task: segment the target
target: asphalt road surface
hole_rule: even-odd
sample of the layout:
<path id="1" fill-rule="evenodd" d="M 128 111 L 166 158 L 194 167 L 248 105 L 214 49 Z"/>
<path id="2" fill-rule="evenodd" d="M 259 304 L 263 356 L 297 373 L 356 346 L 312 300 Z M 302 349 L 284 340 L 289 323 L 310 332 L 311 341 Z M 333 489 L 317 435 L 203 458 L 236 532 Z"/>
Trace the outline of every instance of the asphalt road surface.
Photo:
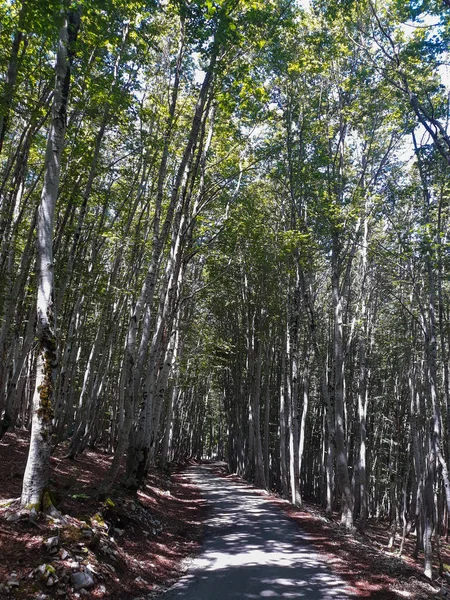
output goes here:
<path id="1" fill-rule="evenodd" d="M 334 575 L 327 566 L 325 557 L 315 553 L 305 543 L 307 536 L 299 527 L 284 516 L 278 508 L 262 495 L 248 486 L 216 476 L 209 465 L 194 466 L 188 470 L 189 478 L 200 488 L 210 507 L 209 517 L 206 526 L 205 539 L 201 553 L 191 564 L 185 576 L 163 595 L 163 600 L 243 600 L 258 599 L 347 600 L 353 597 L 346 592 L 344 582 Z"/>

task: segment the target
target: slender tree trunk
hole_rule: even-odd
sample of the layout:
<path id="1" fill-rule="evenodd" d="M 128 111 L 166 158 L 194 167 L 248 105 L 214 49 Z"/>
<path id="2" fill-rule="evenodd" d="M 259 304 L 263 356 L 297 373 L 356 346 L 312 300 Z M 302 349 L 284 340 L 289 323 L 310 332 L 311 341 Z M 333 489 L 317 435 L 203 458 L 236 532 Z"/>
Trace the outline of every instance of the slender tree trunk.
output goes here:
<path id="1" fill-rule="evenodd" d="M 269 341 L 267 347 L 265 365 L 266 365 L 265 386 L 264 418 L 264 447 L 263 451 L 264 457 L 264 465 L 265 479 L 267 487 L 270 488 L 270 449 L 269 445 L 270 441 L 270 394 L 271 388 L 270 384 L 271 382 L 270 375 L 272 359 L 271 358 L 271 349 Z"/>
<path id="2" fill-rule="evenodd" d="M 424 575 L 431 580 L 433 580 L 433 556 L 432 537 L 434 522 L 434 502 L 433 493 L 434 475 L 435 461 L 433 448 L 430 446 L 429 454 L 427 458 L 426 475 L 424 490 L 424 523 L 423 538 L 424 560 Z"/>
<path id="3" fill-rule="evenodd" d="M 280 421 L 280 466 L 281 488 L 283 497 L 287 497 L 289 493 L 288 473 L 287 462 L 287 433 L 286 428 L 287 416 L 286 379 L 288 375 L 286 365 L 286 348 L 287 344 L 285 341 L 281 350 L 281 370 L 280 399 L 280 409 L 279 413 Z"/>
<path id="4" fill-rule="evenodd" d="M 161 233 L 155 235 L 152 252 L 152 258 L 139 300 L 132 316 L 127 338 L 125 367 L 126 371 L 126 388 L 131 394 L 135 384 L 135 376 L 133 370 L 135 362 L 135 349 L 139 319 L 144 306 L 150 306 L 152 302 L 158 267 L 163 247 L 168 237 L 174 212 L 183 209 L 184 193 L 186 189 L 189 170 L 202 127 L 206 103 L 212 86 L 217 55 L 213 54 L 202 86 L 192 122 L 189 138 L 182 157 L 174 182 L 170 201 Z M 145 398 L 141 405 L 141 416 L 138 427 L 139 434 L 135 437 L 132 432 L 129 445 L 127 463 L 127 485 L 136 486 L 136 477 L 132 473 L 136 471 L 139 462 L 146 463 L 148 454 L 144 447 L 150 424 L 148 418 L 151 413 L 149 401 Z M 153 354 L 156 350 L 155 344 L 162 333 L 161 324 L 152 342 Z M 174 225 L 174 231 L 179 232 L 179 223 Z M 149 370 L 155 370 L 153 365 Z M 150 359 L 154 363 L 155 357 Z"/>
<path id="5" fill-rule="evenodd" d="M 161 465 L 163 469 L 166 468 L 171 456 L 172 448 L 174 425 L 173 418 L 174 407 L 176 406 L 180 396 L 180 388 L 175 384 L 170 395 L 168 405 L 166 424 L 161 457 Z"/>
<path id="6" fill-rule="evenodd" d="M 17 300 L 23 293 L 26 281 L 32 262 L 32 257 L 33 237 L 35 225 L 35 219 L 31 225 L 26 244 L 21 259 L 19 270 L 16 276 L 16 279 L 12 287 L 11 294 L 7 296 L 6 304 L 4 312 L 2 316 L 3 323 L 0 332 L 0 398 L 3 399 L 7 375 L 10 365 L 8 364 L 6 348 L 11 326 L 14 322 Z M 0 410 L 3 410 L 3 402 L 0 400 Z"/>
<path id="7" fill-rule="evenodd" d="M 255 362 L 253 388 L 252 392 L 254 439 L 255 443 L 255 484 L 261 488 L 266 488 L 266 482 L 264 470 L 264 465 L 261 438 L 260 415 L 261 378 L 262 364 L 262 341 L 256 336 L 255 343 Z M 258 332 L 254 334 L 258 337 Z"/>
<path id="8" fill-rule="evenodd" d="M 366 294 L 368 227 L 368 218 L 365 214 L 363 226 L 363 234 L 361 244 L 361 262 L 360 266 L 361 288 L 361 301 L 360 318 L 362 323 L 359 337 L 358 350 L 359 365 L 358 388 L 358 413 L 360 434 L 358 458 L 359 458 L 358 468 L 359 490 L 359 521 L 358 526 L 360 531 L 364 531 L 367 517 L 367 458 L 366 454 L 367 450 L 367 409 L 368 397 L 367 374 L 367 337 L 369 333 L 369 329 L 367 321 L 368 317 Z"/>
<path id="9" fill-rule="evenodd" d="M 8 383 L 6 391 L 6 397 L 4 413 L 0 426 L 0 440 L 10 427 L 14 426 L 16 421 L 19 403 L 22 387 L 19 383 L 20 376 L 24 377 L 23 372 L 25 363 L 33 343 L 35 326 L 35 307 L 31 306 L 31 315 L 29 315 L 24 338 L 20 355 L 16 361 L 12 376 Z"/>
<path id="10" fill-rule="evenodd" d="M 305 364 L 303 372 L 303 403 L 301 421 L 300 425 L 299 440 L 299 449 L 298 453 L 299 457 L 299 477 L 302 478 L 302 469 L 306 432 L 306 425 L 308 413 L 309 403 L 309 370 L 308 359 L 305 355 Z"/>
<path id="11" fill-rule="evenodd" d="M 128 472 L 133 459 L 131 455 L 135 453 L 135 433 L 131 428 L 137 400 L 138 389 L 141 384 L 142 372 L 151 335 L 151 308 L 161 255 L 169 233 L 176 204 L 178 200 L 179 188 L 194 141 L 189 140 L 189 151 L 184 154 L 177 176 L 162 231 L 160 231 L 161 212 L 168 159 L 169 147 L 177 103 L 182 63 L 184 52 L 184 21 L 181 21 L 179 46 L 176 64 L 174 84 L 172 90 L 169 112 L 165 129 L 163 151 L 158 173 L 157 198 L 153 223 L 153 237 L 152 252 L 146 276 L 138 299 L 133 308 L 127 333 L 125 347 L 125 359 L 123 364 L 124 374 L 124 398 L 125 408 L 124 431 L 120 433 L 119 444 L 109 472 L 102 485 L 103 492 L 110 488 L 117 476 L 122 457 L 128 443 Z M 143 314 L 145 314 L 140 345 L 137 350 L 139 324 Z M 201 107 L 202 111 L 211 80 L 208 77 L 206 92 L 203 85 L 200 97 L 204 98 Z M 141 403 L 141 412 L 144 407 Z M 196 129 L 195 134 L 199 135 Z M 191 129 L 191 138 L 193 133 Z"/>
<path id="12" fill-rule="evenodd" d="M 343 342 L 342 300 L 340 288 L 339 267 L 339 247 L 338 234 L 334 232 L 332 256 L 332 291 L 334 315 L 334 385 L 336 461 L 338 481 L 341 497 L 341 523 L 348 529 L 353 528 L 353 499 L 348 469 L 347 452 L 345 445 L 344 398 L 344 365 Z"/>
<path id="13" fill-rule="evenodd" d="M 292 379 L 290 395 L 289 430 L 289 447 L 290 469 L 291 501 L 296 506 L 301 507 L 302 503 L 300 494 L 299 455 L 299 436 L 298 399 L 298 370 L 297 357 L 291 359 Z"/>

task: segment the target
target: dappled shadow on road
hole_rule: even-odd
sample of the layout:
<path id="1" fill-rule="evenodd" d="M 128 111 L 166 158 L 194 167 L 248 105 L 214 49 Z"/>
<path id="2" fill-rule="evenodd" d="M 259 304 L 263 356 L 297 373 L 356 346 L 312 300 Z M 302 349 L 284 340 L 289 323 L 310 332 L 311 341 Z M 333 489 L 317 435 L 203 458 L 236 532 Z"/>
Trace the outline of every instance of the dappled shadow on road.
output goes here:
<path id="1" fill-rule="evenodd" d="M 201 556 L 194 561 L 188 573 L 164 598 L 168 600 L 182 598 L 186 600 L 220 600 L 268 598 L 342 600 L 354 597 L 340 580 L 328 570 L 323 560 L 308 547 L 305 535 L 265 498 L 247 486 L 212 476 L 207 467 L 197 467 L 194 472 L 193 480 L 200 485 L 212 508 L 206 530 L 206 539 Z"/>
<path id="2" fill-rule="evenodd" d="M 418 570 L 414 570 L 399 559 L 381 552 L 372 547 L 367 538 L 356 532 L 348 532 L 339 527 L 338 523 L 325 517 L 325 511 L 314 505 L 309 505 L 307 510 L 299 509 L 287 501 L 272 493 L 268 494 L 246 482 L 236 475 L 229 474 L 225 465 L 216 463 L 212 467 L 214 473 L 223 479 L 254 490 L 258 494 L 269 499 L 271 504 L 277 506 L 286 516 L 300 527 L 302 545 L 308 544 L 312 552 L 318 551 L 321 557 L 337 576 L 346 580 L 348 596 L 374 600 L 396 600 L 400 597 L 413 598 L 431 597 L 433 590 Z"/>
<path id="3" fill-rule="evenodd" d="M 193 576 L 182 580 L 169 594 L 169 598 L 208 600 L 215 599 L 219 600 L 276 598 L 312 600 L 327 599 L 343 600 L 351 597 L 340 588 L 336 588 L 336 583 L 328 581 L 325 575 L 317 575 L 313 573 L 305 580 L 299 580 L 294 567 L 282 569 L 278 567 L 271 569 L 260 566 L 250 567 L 241 565 L 230 573 L 228 569 L 220 569 L 197 577 Z M 232 577 L 232 584 L 230 587 L 230 577 Z"/>

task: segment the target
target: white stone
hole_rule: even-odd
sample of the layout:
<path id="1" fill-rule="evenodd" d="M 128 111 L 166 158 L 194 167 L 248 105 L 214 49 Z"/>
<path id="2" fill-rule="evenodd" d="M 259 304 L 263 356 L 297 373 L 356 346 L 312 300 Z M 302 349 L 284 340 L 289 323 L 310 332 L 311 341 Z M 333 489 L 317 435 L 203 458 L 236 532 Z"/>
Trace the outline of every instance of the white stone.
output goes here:
<path id="1" fill-rule="evenodd" d="M 47 550 L 50 551 L 55 548 L 59 545 L 59 537 L 57 536 L 53 536 L 44 541 L 44 546 L 45 544 Z"/>
<path id="2" fill-rule="evenodd" d="M 17 513 L 13 513 L 9 515 L 6 520 L 9 522 L 16 522 L 20 520 L 20 515 Z"/>

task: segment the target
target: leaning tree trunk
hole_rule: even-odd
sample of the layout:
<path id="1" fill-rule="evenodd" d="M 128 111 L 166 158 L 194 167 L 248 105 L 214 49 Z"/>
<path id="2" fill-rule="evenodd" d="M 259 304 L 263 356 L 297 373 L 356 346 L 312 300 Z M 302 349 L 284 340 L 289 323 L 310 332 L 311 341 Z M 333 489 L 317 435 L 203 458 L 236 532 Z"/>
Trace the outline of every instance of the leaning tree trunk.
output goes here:
<path id="1" fill-rule="evenodd" d="M 184 192 L 186 188 L 194 153 L 201 133 L 205 109 L 213 82 L 217 55 L 214 51 L 205 78 L 202 85 L 192 121 L 188 140 L 186 145 L 174 180 L 170 202 L 161 233 L 154 240 L 151 264 L 145 280 L 140 299 L 143 308 L 146 300 L 149 307 L 152 303 L 160 259 L 164 245 L 168 238 L 170 232 L 170 228 L 173 224 L 172 219 L 175 212 L 180 210 L 184 201 Z M 145 412 L 149 413 L 146 399 L 141 404 L 141 414 L 143 418 L 139 420 L 136 436 L 132 430 L 129 441 L 127 453 L 127 472 L 126 477 L 127 485 L 134 487 L 136 483 L 135 471 L 140 460 L 144 465 L 146 461 L 141 450 L 137 447 L 145 440 L 145 432 L 142 428 L 145 424 Z M 138 320 L 135 314 L 132 318 L 127 340 L 127 359 L 125 365 L 126 371 L 125 390 L 133 390 L 137 379 L 133 378 L 135 355 L 135 350 Z M 176 232 L 176 225 L 172 227 Z M 141 457 L 138 461 L 137 456 Z"/>
<path id="2" fill-rule="evenodd" d="M 37 227 L 37 331 L 38 346 L 37 373 L 33 402 L 32 428 L 28 458 L 24 475 L 21 502 L 22 506 L 35 511 L 41 509 L 49 478 L 49 463 L 52 440 L 52 431 L 54 408 L 54 379 L 57 357 L 57 345 L 55 328 L 53 254 L 52 250 L 54 213 L 58 193 L 61 159 L 65 134 L 67 109 L 70 83 L 71 45 L 76 39 L 80 21 L 79 14 L 70 10 L 60 30 L 59 45 L 56 64 L 56 78 L 51 125 L 46 148 L 44 183 L 38 212 Z"/>

